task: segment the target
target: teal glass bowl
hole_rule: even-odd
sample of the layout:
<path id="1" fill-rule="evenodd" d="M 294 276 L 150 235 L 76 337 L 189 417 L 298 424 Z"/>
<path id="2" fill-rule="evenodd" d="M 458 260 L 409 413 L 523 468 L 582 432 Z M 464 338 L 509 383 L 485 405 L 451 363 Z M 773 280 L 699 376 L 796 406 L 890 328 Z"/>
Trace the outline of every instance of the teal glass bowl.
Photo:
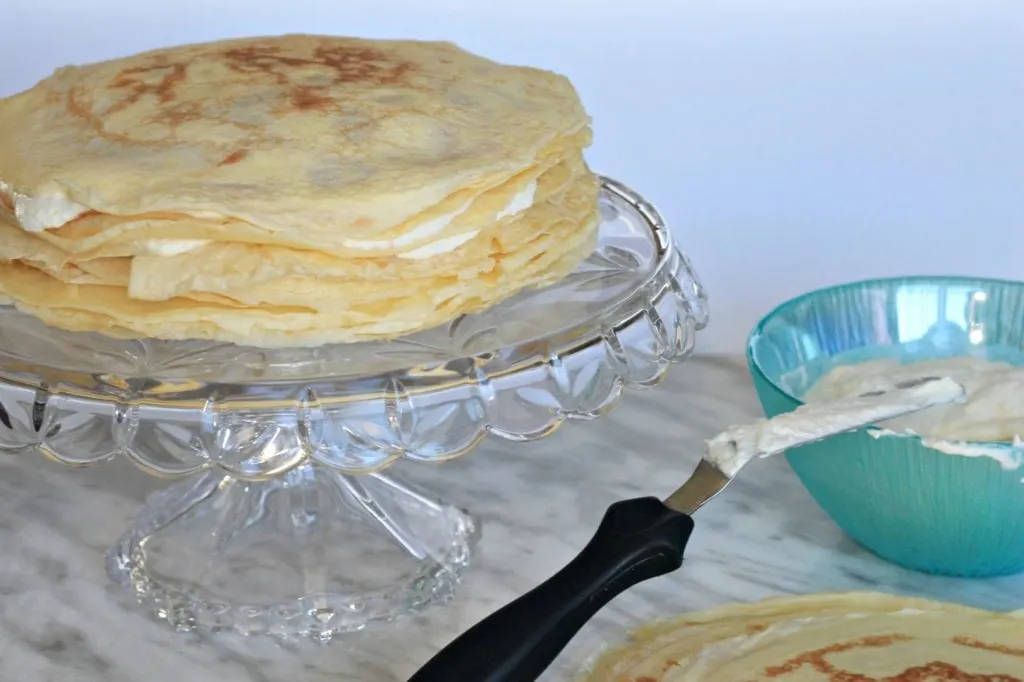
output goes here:
<path id="1" fill-rule="evenodd" d="M 1000 457 L 950 455 L 925 446 L 919 437 L 905 434 L 880 435 L 879 429 L 869 427 L 786 452 L 790 465 L 815 500 L 848 536 L 883 558 L 906 567 L 933 574 L 980 577 L 1012 574 L 1024 570 L 1024 470 L 1012 464 L 1024 462 L 1024 451 L 1009 444 L 980 443 L 968 445 L 999 450 Z M 748 340 L 747 359 L 761 406 L 769 417 L 795 409 L 810 386 L 833 366 L 879 358 L 895 358 L 905 362 L 970 354 L 1017 365 L 1024 364 L 1024 282 L 955 277 L 908 277 L 858 282 L 811 292 L 780 305 L 757 324 Z"/>

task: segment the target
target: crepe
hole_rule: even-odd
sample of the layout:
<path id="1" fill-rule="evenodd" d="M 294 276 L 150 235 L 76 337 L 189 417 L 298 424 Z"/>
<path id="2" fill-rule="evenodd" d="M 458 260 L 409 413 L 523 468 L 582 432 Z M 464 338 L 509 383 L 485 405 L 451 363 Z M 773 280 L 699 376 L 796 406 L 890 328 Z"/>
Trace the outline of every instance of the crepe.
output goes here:
<path id="1" fill-rule="evenodd" d="M 294 35 L 181 46 L 87 66 L 62 68 L 29 90 L 0 101 L 0 296 L 54 326 L 121 337 L 198 338 L 262 346 L 307 345 L 389 338 L 418 331 L 494 305 L 525 288 L 546 285 L 571 273 L 594 248 L 599 184 L 582 157 L 590 138 L 589 119 L 567 79 L 542 70 L 498 64 L 443 43 Z"/>
<path id="2" fill-rule="evenodd" d="M 654 624 L 634 633 L 629 644 L 601 656 L 585 679 L 590 682 L 756 682 L 763 679 L 779 682 L 876 682 L 966 680 L 1009 682 L 1024 680 L 1024 618 L 929 601 L 874 593 L 847 593 L 776 599 L 754 604 L 736 605 L 692 615 L 674 622 Z"/>

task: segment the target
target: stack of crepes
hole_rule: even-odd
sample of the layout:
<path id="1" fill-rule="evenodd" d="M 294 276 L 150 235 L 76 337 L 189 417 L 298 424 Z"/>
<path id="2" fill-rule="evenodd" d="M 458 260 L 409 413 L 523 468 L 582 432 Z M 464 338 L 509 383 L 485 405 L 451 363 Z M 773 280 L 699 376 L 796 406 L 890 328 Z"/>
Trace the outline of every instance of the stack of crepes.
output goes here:
<path id="1" fill-rule="evenodd" d="M 953 605 L 873 593 L 850 593 L 777 599 L 754 604 L 732 606 L 687 617 L 676 622 L 656 624 L 635 633 L 630 644 L 605 655 L 586 678 L 590 682 L 866 682 L 1019 682 L 1024 680 L 1024 617 L 981 611 Z"/>
<path id="2" fill-rule="evenodd" d="M 446 43 L 366 40 L 317 36 L 280 36 L 177 47 L 83 67 L 65 67 L 25 92 L 0 101 L 0 297 L 56 327 L 129 338 L 208 339 L 267 347 L 313 345 L 399 337 L 486 308 L 523 289 L 552 283 L 571 273 L 593 249 L 598 223 L 598 182 L 582 158 L 590 139 L 589 119 L 568 79 L 545 71 L 497 64 Z"/>

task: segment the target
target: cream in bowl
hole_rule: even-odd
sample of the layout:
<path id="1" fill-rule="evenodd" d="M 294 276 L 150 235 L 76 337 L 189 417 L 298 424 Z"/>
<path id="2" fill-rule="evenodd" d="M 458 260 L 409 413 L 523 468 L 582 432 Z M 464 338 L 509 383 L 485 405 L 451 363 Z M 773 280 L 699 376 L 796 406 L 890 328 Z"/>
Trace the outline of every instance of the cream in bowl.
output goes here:
<path id="1" fill-rule="evenodd" d="M 945 575 L 974 576 L 1004 575 L 1024 571 L 1024 449 L 1019 438 L 1024 432 L 1024 283 L 964 277 L 910 277 L 864 281 L 815 291 L 779 305 L 754 328 L 748 344 L 748 362 L 760 402 L 768 417 L 795 409 L 805 402 L 819 402 L 888 386 L 918 376 L 946 375 L 966 387 L 965 401 L 841 435 L 786 452 L 788 462 L 815 500 L 848 536 L 885 559 L 913 569 Z"/>

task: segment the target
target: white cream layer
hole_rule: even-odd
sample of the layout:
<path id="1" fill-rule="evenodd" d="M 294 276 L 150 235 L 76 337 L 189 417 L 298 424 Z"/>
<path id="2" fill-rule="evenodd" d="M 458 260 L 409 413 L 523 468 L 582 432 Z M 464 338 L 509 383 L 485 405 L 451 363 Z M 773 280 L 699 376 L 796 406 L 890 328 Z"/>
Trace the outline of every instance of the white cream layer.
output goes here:
<path id="1" fill-rule="evenodd" d="M 0 193 L 7 197 L 13 205 L 16 217 L 22 228 L 30 232 L 37 232 L 58 227 L 87 212 L 88 208 L 69 199 L 58 191 L 44 193 L 36 197 L 30 197 L 16 192 L 0 179 Z M 454 220 L 473 204 L 470 200 L 453 212 L 425 221 L 405 234 L 390 240 L 366 240 L 346 239 L 341 243 L 347 248 L 366 250 L 389 250 L 418 243 L 445 230 Z M 450 236 L 424 244 L 410 251 L 399 254 L 400 258 L 422 260 L 455 250 L 478 234 L 479 230 Z M 148 240 L 142 248 L 148 255 L 161 256 L 172 256 L 193 251 L 209 243 L 209 240 L 157 240 Z M 537 188 L 537 181 L 531 181 L 513 197 L 497 215 L 496 221 L 522 213 L 533 205 Z"/>
<path id="2" fill-rule="evenodd" d="M 141 250 L 144 255 L 168 257 L 175 256 L 191 252 L 199 249 L 213 242 L 209 240 L 193 239 L 187 240 L 154 239 L 141 242 Z"/>
<path id="3" fill-rule="evenodd" d="M 0 179 L 0 193 L 14 206 L 14 212 L 20 226 L 28 232 L 39 232 L 61 226 L 87 212 L 89 208 L 71 200 L 57 190 L 45 191 L 38 196 L 32 197 L 17 192 L 8 184 Z"/>
<path id="4" fill-rule="evenodd" d="M 901 414 L 951 402 L 963 398 L 964 388 L 951 379 L 943 377 L 909 388 L 890 388 L 881 396 L 845 395 L 828 402 L 802 405 L 792 412 L 780 414 L 770 419 L 762 419 L 750 424 L 731 428 L 708 441 L 705 458 L 731 478 L 752 459 L 777 454 L 793 447 L 811 442 L 865 425 L 879 422 Z"/>
<path id="5" fill-rule="evenodd" d="M 368 250 L 392 250 L 399 247 L 415 244 L 443 231 L 460 215 L 470 208 L 472 200 L 452 212 L 424 222 L 408 232 L 391 240 L 359 240 L 347 239 L 342 242 L 343 247 Z M 471 231 L 425 244 L 411 251 L 399 254 L 399 258 L 422 259 L 449 252 L 473 238 L 480 231 Z M 533 205 L 537 188 L 537 181 L 532 181 L 518 192 L 496 216 L 497 221 L 523 212 Z"/>
<path id="6" fill-rule="evenodd" d="M 870 390 L 883 390 L 897 382 L 932 375 L 948 376 L 965 387 L 967 397 L 962 403 L 944 405 L 927 411 L 886 421 L 881 424 L 884 428 L 873 433 L 877 438 L 911 433 L 921 436 L 925 445 L 946 454 L 995 459 L 1004 469 L 1014 470 L 1024 466 L 1024 449 L 1020 438 L 1024 433 L 1024 368 L 979 357 L 965 356 L 903 364 L 895 360 L 876 360 L 836 367 L 818 381 L 803 398 L 808 403 L 824 402 Z"/>

